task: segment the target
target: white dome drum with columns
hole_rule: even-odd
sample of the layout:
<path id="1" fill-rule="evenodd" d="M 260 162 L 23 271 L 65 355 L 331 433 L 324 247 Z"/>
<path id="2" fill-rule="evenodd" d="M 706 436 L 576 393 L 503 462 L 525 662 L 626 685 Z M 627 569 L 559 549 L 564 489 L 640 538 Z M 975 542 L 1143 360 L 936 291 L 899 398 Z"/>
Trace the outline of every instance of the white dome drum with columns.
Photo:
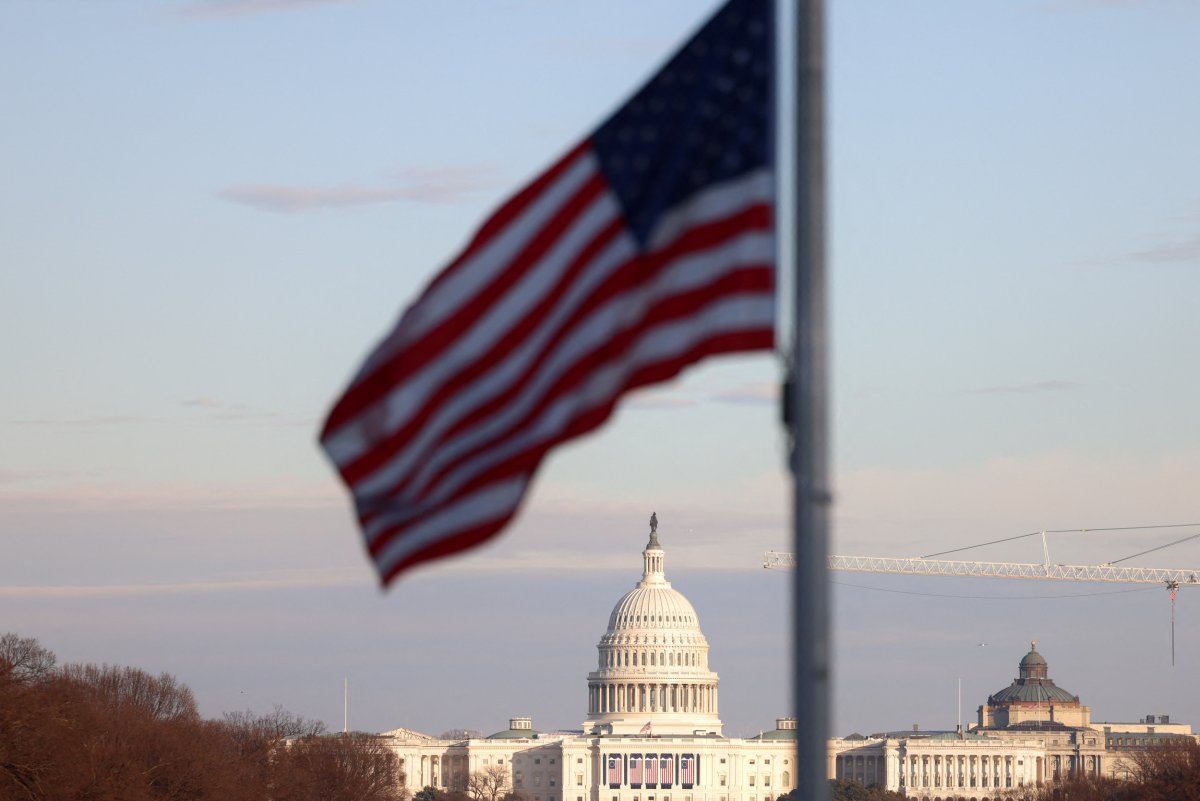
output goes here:
<path id="1" fill-rule="evenodd" d="M 708 646 L 691 603 L 666 580 L 664 569 L 665 554 L 658 540 L 656 515 L 651 516 L 650 540 L 643 552 L 644 571 L 640 582 L 616 603 L 598 647 L 599 659 L 598 669 L 588 674 L 588 717 L 583 730 L 607 734 L 639 734 L 669 735 L 720 734 L 722 725 L 718 715 L 718 675 L 708 669 Z"/>

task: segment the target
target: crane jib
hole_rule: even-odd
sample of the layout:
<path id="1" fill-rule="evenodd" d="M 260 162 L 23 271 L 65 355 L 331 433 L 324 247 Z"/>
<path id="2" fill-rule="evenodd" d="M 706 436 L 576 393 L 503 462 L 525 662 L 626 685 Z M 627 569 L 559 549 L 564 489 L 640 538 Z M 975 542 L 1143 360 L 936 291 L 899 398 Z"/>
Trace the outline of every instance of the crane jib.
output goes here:
<path id="1" fill-rule="evenodd" d="M 1113 582 L 1123 582 L 1192 585 L 1200 583 L 1200 569 L 1175 569 L 1106 565 L 1081 565 L 992 562 L 886 557 L 832 555 L 828 557 L 828 569 L 845 571 L 931 575 Z M 793 554 L 769 550 L 764 558 L 764 568 L 789 569 L 794 566 Z"/>

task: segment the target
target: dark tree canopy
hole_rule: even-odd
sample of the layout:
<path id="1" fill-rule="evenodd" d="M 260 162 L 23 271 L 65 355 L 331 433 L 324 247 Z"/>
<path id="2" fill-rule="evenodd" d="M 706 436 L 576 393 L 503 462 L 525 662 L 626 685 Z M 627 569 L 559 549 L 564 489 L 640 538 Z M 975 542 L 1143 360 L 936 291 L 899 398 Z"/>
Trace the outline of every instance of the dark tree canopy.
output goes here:
<path id="1" fill-rule="evenodd" d="M 0 637 L 0 801 L 58 801 L 68 799 L 95 801 L 268 801 L 407 801 L 396 754 L 374 735 L 324 735 L 324 725 L 295 715 L 279 707 L 267 714 L 233 713 L 218 721 L 201 719 L 191 690 L 168 674 L 153 675 L 135 668 L 105 665 L 70 665 L 56 669 L 54 655 L 33 640 L 10 634 Z"/>

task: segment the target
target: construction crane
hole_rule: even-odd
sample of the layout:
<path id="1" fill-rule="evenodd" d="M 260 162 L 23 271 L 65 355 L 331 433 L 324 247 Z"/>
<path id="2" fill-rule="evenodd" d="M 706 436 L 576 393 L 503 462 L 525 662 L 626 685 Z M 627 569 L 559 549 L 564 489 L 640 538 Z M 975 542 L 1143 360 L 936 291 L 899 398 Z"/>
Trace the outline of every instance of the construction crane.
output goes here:
<path id="1" fill-rule="evenodd" d="M 988 562 L 938 559 L 927 557 L 911 558 L 833 555 L 827 557 L 827 569 L 844 571 L 947 576 L 1010 578 L 1052 580 L 1146 583 L 1162 584 L 1170 593 L 1172 666 L 1175 662 L 1174 632 L 1176 595 L 1180 585 L 1200 585 L 1200 569 L 1130 567 L 1118 566 L 1113 562 L 1097 565 L 1077 565 L 1055 564 L 1050 561 L 1046 530 L 996 541 L 1000 542 L 1041 534 L 1044 558 L 1043 563 Z M 769 550 L 764 553 L 763 568 L 789 570 L 795 568 L 795 554 L 788 552 Z M 1141 552 L 1146 553 L 1200 537 L 1199 533 L 1172 543 Z M 1139 553 L 1116 561 L 1131 559 Z M 958 551 L 982 546 L 969 546 Z"/>
<path id="2" fill-rule="evenodd" d="M 827 565 L 830 570 L 931 575 L 1087 581 L 1153 583 L 1167 585 L 1200 584 L 1200 569 L 1170 569 L 1105 565 L 1073 565 L 1042 563 L 987 562 L 913 558 L 829 555 Z M 788 570 L 795 567 L 795 558 L 793 553 L 770 550 L 764 553 L 763 568 Z"/>

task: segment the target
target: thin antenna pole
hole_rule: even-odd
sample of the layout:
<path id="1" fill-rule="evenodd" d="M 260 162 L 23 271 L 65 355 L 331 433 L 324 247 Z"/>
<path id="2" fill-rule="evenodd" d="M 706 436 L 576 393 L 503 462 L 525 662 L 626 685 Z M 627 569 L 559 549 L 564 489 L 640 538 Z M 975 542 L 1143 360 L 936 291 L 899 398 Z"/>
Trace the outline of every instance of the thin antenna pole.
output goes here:
<path id="1" fill-rule="evenodd" d="M 826 284 L 825 280 L 824 61 L 824 17 L 822 0 L 798 0 L 795 6 L 795 27 L 788 38 L 793 44 L 794 96 L 790 99 L 795 126 L 792 143 L 794 234 L 779 240 L 790 247 L 793 270 L 793 337 L 790 370 L 791 469 L 793 478 L 794 550 L 797 564 L 793 576 L 793 687 L 797 726 L 797 796 L 814 801 L 828 800 L 827 759 L 830 684 L 828 628 L 828 511 L 831 501 L 827 480 Z"/>
<path id="2" fill-rule="evenodd" d="M 344 676 L 344 727 L 343 732 L 348 734 L 348 676 Z"/>
<path id="3" fill-rule="evenodd" d="M 957 687 L 957 729 L 960 740 L 964 735 L 962 712 L 962 680 L 959 676 Z"/>

